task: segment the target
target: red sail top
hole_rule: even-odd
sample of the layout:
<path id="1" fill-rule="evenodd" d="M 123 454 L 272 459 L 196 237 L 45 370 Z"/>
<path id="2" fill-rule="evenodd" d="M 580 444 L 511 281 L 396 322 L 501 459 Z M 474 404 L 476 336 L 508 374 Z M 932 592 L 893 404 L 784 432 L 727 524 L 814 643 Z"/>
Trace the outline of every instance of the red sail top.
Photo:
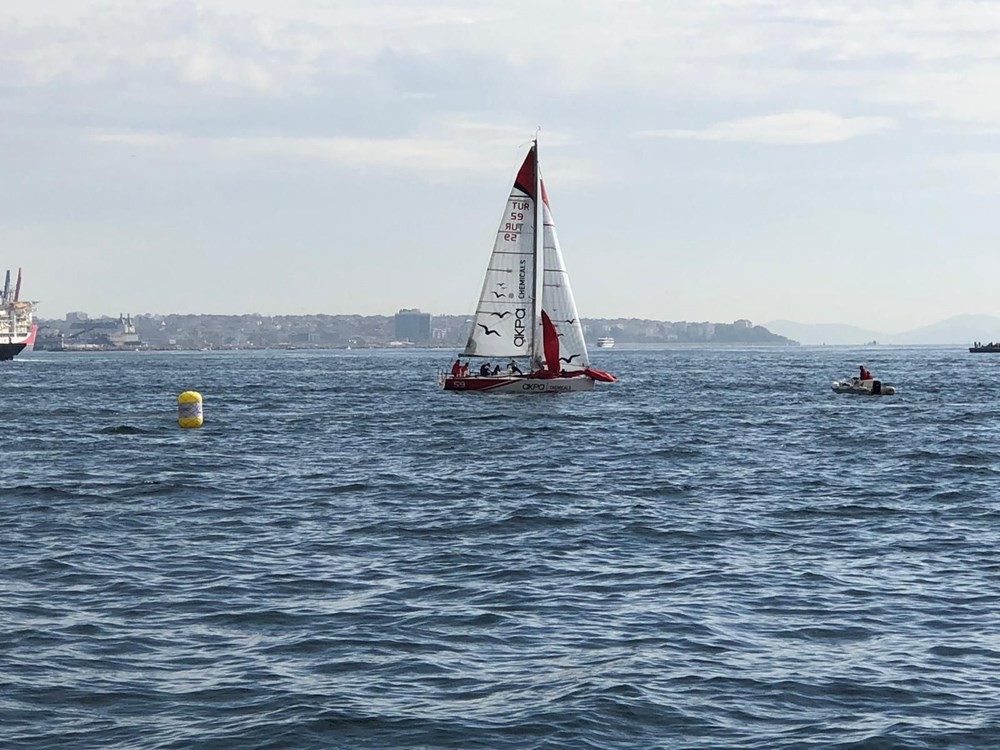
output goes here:
<path id="1" fill-rule="evenodd" d="M 521 167 L 515 180 L 514 186 L 518 189 L 527 194 L 534 200 L 536 197 L 535 192 L 537 163 L 536 154 L 536 148 L 532 146 Z"/>

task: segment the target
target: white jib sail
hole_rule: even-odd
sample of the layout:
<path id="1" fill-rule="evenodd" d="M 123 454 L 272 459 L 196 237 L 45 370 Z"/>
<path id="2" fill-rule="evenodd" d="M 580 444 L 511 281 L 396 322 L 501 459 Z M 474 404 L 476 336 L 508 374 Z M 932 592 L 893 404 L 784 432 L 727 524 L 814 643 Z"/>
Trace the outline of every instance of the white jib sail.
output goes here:
<path id="1" fill-rule="evenodd" d="M 560 369 L 570 371 L 581 370 L 589 366 L 589 359 L 581 323 L 560 248 L 553 219 L 543 186 L 543 244 L 544 262 L 542 308 L 553 323 L 559 335 Z"/>
<path id="2" fill-rule="evenodd" d="M 535 201 L 515 183 L 508 199 L 504 215 L 501 220 L 485 277 L 471 332 L 463 355 L 498 359 L 529 356 L 532 348 L 532 316 L 534 292 L 533 244 L 534 240 Z"/>

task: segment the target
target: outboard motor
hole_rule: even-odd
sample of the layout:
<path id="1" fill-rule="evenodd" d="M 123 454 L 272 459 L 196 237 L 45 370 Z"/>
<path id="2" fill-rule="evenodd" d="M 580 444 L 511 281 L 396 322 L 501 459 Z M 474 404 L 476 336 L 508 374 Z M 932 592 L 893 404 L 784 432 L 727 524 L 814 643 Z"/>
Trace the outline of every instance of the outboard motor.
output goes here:
<path id="1" fill-rule="evenodd" d="M 872 387 L 872 395 L 881 395 L 882 389 L 882 385 L 880 380 L 873 380 Z"/>

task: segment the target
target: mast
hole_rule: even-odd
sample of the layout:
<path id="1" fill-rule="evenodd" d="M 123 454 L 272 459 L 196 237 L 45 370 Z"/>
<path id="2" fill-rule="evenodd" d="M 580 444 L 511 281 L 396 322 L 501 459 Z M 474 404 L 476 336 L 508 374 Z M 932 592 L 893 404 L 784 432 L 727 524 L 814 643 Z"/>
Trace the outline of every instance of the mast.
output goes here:
<path id="1" fill-rule="evenodd" d="M 532 330 L 531 367 L 534 368 L 542 360 L 543 338 L 540 331 L 541 323 L 541 308 L 544 270 L 543 266 L 544 250 L 541 246 L 544 238 L 544 206 L 540 168 L 538 156 L 538 139 L 537 134 L 533 142 L 535 165 L 535 212 L 532 259 L 534 274 L 534 289 L 532 311 Z"/>

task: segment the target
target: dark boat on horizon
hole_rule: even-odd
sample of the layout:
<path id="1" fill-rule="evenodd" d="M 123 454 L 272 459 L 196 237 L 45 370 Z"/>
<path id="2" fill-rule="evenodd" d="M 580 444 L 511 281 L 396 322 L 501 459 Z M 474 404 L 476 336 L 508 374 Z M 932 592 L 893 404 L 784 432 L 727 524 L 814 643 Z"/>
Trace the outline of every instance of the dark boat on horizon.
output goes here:
<path id="1" fill-rule="evenodd" d="M 975 345 L 969 348 L 969 353 L 1000 353 L 1000 343 L 991 342 L 986 345 L 976 341 Z"/>

